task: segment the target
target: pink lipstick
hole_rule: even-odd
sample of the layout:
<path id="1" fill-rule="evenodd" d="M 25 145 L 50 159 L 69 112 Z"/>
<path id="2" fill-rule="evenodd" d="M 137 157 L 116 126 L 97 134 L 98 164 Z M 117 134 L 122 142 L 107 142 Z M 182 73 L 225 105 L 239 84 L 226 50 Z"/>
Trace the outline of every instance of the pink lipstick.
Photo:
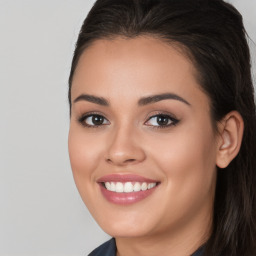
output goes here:
<path id="1" fill-rule="evenodd" d="M 136 175 L 129 175 L 111 174 L 113 175 L 102 176 L 97 182 L 99 183 L 101 191 L 104 197 L 109 201 L 113 203 L 118 204 L 124 205 L 131 204 L 138 202 L 144 199 L 153 193 L 160 182 L 140 176 Z"/>

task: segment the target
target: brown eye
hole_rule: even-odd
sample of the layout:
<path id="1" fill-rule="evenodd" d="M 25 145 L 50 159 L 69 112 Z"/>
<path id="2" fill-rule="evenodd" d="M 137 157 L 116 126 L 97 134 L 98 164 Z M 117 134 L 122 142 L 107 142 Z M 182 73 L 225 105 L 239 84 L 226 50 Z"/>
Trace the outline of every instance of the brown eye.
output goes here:
<path id="1" fill-rule="evenodd" d="M 109 122 L 104 116 L 96 114 L 89 114 L 91 115 L 83 116 L 79 121 L 79 122 L 86 126 L 91 127 L 95 127 L 103 125 L 109 124 Z"/>
<path id="2" fill-rule="evenodd" d="M 104 122 L 104 117 L 99 115 L 95 115 L 91 117 L 91 121 L 93 124 L 94 125 L 102 125 Z"/>
<path id="3" fill-rule="evenodd" d="M 156 119 L 157 124 L 161 126 L 166 125 L 168 125 L 170 120 L 171 119 L 167 116 L 160 116 L 160 115 L 156 117 L 157 121 Z"/>
<path id="4" fill-rule="evenodd" d="M 157 127 L 162 127 L 160 128 L 168 127 L 172 125 L 174 125 L 178 123 L 178 120 L 168 115 L 160 114 L 156 115 L 155 115 L 151 117 L 150 117 L 146 123 L 146 125 Z"/>

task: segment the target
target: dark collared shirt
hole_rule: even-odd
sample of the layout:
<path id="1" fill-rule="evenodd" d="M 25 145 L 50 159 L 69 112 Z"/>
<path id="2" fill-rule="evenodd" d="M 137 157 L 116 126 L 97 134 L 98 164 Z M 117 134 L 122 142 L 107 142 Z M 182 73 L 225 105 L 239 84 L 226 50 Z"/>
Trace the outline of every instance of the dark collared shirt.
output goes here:
<path id="1" fill-rule="evenodd" d="M 112 239 L 106 242 L 91 252 L 88 256 L 116 256 L 116 247 L 115 240 L 113 237 Z M 195 252 L 190 256 L 202 256 L 203 254 L 203 248 L 201 247 Z"/>

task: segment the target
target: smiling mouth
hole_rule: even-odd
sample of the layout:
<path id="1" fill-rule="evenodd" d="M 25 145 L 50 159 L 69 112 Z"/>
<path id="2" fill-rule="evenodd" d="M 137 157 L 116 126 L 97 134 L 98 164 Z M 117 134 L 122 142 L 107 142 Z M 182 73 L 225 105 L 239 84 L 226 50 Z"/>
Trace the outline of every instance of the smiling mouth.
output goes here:
<path id="1" fill-rule="evenodd" d="M 103 182 L 101 183 L 104 188 L 109 191 L 119 193 L 127 193 L 144 191 L 149 190 L 155 187 L 160 183 L 156 182 L 149 182 L 151 183 L 145 182 Z"/>
<path id="2" fill-rule="evenodd" d="M 123 175 L 117 174 L 108 175 L 104 176 L 97 180 L 97 182 L 100 186 L 100 190 L 105 199 L 110 202 L 115 204 L 124 205 L 129 205 L 143 200 L 150 196 L 157 188 L 161 183 L 161 182 L 143 177 L 138 175 L 125 174 Z"/>

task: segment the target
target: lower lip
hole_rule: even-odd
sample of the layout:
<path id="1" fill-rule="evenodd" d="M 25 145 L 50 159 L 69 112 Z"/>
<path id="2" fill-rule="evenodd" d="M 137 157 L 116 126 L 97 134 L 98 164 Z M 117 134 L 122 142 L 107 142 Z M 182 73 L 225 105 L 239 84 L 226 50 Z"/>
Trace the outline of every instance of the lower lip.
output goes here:
<path id="1" fill-rule="evenodd" d="M 143 191 L 125 193 L 119 193 L 113 192 L 108 190 L 100 184 L 99 183 L 101 191 L 104 197 L 110 202 L 116 204 L 123 205 L 127 205 L 135 203 L 141 201 L 151 195 L 155 190 L 157 186 L 156 186 L 153 188 Z"/>

